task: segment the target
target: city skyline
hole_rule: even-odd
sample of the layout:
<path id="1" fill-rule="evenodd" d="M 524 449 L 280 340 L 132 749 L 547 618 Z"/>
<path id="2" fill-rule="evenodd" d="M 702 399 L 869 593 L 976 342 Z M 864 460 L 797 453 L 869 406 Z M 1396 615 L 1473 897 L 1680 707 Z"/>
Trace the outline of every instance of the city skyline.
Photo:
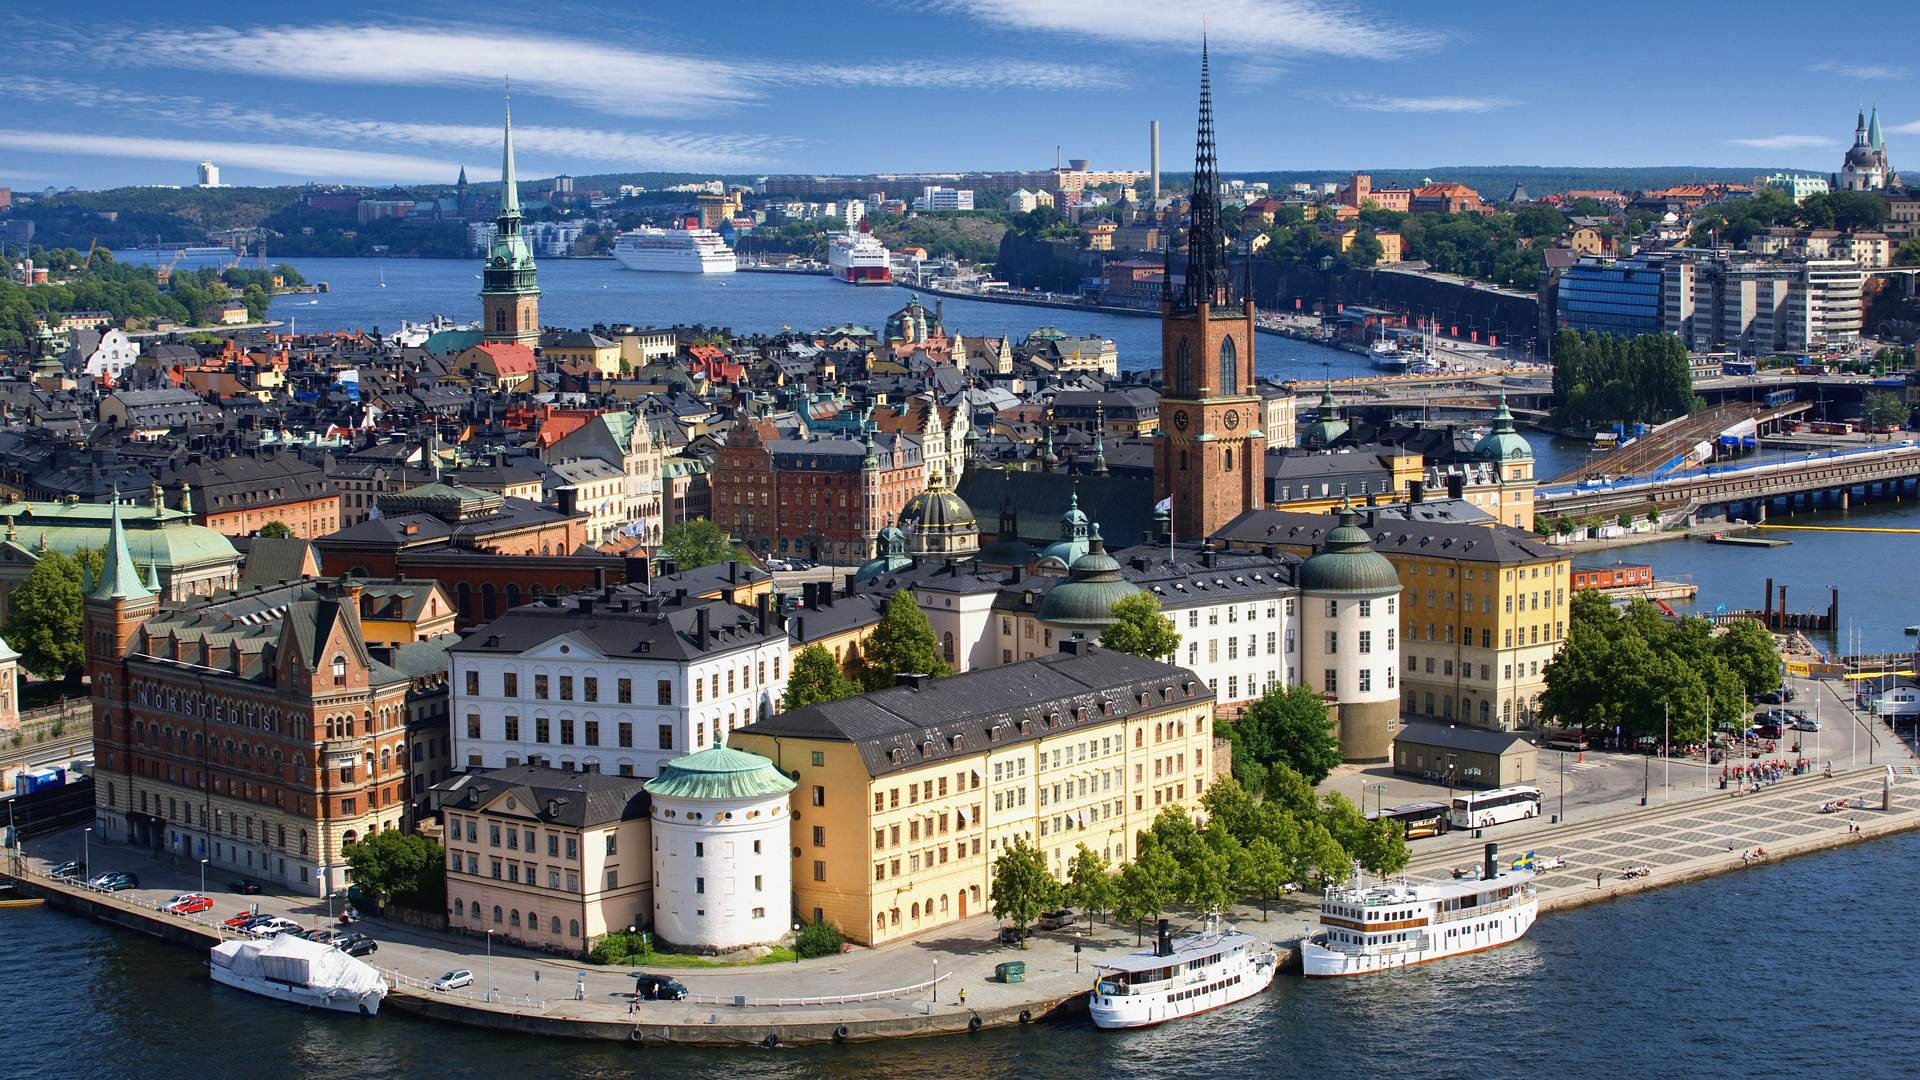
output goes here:
<path id="1" fill-rule="evenodd" d="M 644 16 L 583 2 L 525 10 L 422 4 L 402 19 L 365 4 L 332 8 L 325 19 L 251 20 L 198 0 L 175 7 L 163 25 L 122 0 L 102 4 L 82 29 L 46 0 L 30 0 L 17 15 L 17 33 L 38 47 L 18 58 L 9 85 L 22 107 L 0 125 L 1 183 L 21 187 L 191 183 L 196 162 L 215 160 L 228 184 L 448 182 L 462 166 L 486 176 L 503 83 L 512 76 L 523 175 L 674 170 L 710 173 L 921 171 L 1047 167 L 1057 154 L 1115 168 L 1146 166 L 1145 120 L 1160 119 L 1170 133 L 1188 127 L 1202 13 L 1210 18 L 1224 171 L 1501 165 L 1592 166 L 1702 165 L 1833 172 L 1849 142 L 1855 109 L 1878 104 L 1897 168 L 1900 138 L 1920 132 L 1910 66 L 1818 48 L 1769 70 L 1781 100 L 1723 93 L 1727 70 L 1701 64 L 1691 37 L 1598 35 L 1574 11 L 1535 11 L 1524 24 L 1487 11 L 1439 11 L 1407 3 L 1231 0 L 1177 13 L 1137 0 L 1107 5 L 1097 18 L 1056 0 L 846 4 L 813 19 L 768 2 L 732 9 L 722 25 L 679 3 Z M 1716 51 L 1736 57 L 1778 48 L 1764 19 L 1716 21 Z M 1177 135 L 1163 149 L 1168 171 L 1185 171 L 1191 151 Z M 1582 74 L 1568 78 L 1567 41 L 1579 40 Z"/>

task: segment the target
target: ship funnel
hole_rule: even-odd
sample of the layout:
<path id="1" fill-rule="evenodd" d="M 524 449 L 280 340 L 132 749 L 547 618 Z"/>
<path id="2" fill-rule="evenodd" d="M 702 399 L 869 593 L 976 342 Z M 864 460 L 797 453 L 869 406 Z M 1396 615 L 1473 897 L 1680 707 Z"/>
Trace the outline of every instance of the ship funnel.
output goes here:
<path id="1" fill-rule="evenodd" d="M 1494 880 L 1498 875 L 1498 868 L 1497 864 L 1498 844 L 1490 842 L 1485 845 L 1485 857 L 1483 873 L 1483 880 Z"/>
<path id="2" fill-rule="evenodd" d="M 1155 955 L 1161 957 L 1172 956 L 1173 950 L 1172 935 L 1168 919 L 1161 919 L 1157 922 Z"/>

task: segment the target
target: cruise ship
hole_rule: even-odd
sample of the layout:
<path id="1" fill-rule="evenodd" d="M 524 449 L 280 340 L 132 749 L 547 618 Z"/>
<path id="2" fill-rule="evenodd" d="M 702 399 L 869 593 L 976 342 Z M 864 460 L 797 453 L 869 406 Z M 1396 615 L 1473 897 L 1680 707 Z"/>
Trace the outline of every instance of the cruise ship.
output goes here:
<path id="1" fill-rule="evenodd" d="M 388 989 L 377 969 L 335 948 L 289 933 L 263 941 L 228 941 L 211 948 L 208 973 L 215 982 L 270 998 L 318 1008 L 374 1017 Z"/>
<path id="2" fill-rule="evenodd" d="M 732 273 L 737 270 L 737 257 L 717 233 L 706 229 L 664 229 L 644 227 L 617 236 L 612 255 L 626 268 L 634 270 L 703 274 Z"/>
<path id="3" fill-rule="evenodd" d="M 1089 1006 L 1090 1017 L 1099 1028 L 1114 1029 L 1151 1026 L 1234 1003 L 1267 989 L 1279 967 L 1272 947 L 1243 932 L 1211 926 L 1202 933 L 1175 940 L 1166 920 L 1159 920 L 1154 947 L 1099 963 Z"/>
<path id="4" fill-rule="evenodd" d="M 1322 904 L 1319 931 L 1306 934 L 1300 944 L 1303 974 L 1307 977 L 1334 977 L 1376 973 L 1510 944 L 1525 935 L 1537 916 L 1537 900 L 1531 870 L 1498 866 L 1497 845 L 1489 844 L 1478 878 L 1439 884 L 1411 884 L 1404 881 L 1328 889 Z"/>
<path id="5" fill-rule="evenodd" d="M 887 248 L 865 231 L 835 235 L 829 244 L 828 261 L 831 274 L 837 279 L 855 285 L 888 285 L 892 283 L 891 254 Z"/>

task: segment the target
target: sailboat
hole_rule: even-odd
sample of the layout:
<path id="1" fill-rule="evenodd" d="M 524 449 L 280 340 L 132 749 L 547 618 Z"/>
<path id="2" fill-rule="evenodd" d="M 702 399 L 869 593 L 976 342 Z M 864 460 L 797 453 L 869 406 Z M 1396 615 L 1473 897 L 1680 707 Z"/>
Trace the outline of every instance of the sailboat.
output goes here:
<path id="1" fill-rule="evenodd" d="M 378 287 L 383 288 L 387 287 L 384 278 L 384 271 L 382 267 L 379 273 L 379 278 Z"/>

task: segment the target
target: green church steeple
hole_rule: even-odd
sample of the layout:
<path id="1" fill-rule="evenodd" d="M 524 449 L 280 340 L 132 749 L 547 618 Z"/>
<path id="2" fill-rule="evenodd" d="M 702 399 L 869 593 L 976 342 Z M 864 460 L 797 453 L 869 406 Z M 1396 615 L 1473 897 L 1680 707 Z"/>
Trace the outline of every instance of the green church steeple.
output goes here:
<path id="1" fill-rule="evenodd" d="M 483 333 L 488 341 L 536 345 L 539 338 L 537 269 L 531 248 L 522 232 L 513 148 L 509 97 L 505 110 L 502 159 L 502 192 L 495 233 L 482 273 Z"/>
<path id="2" fill-rule="evenodd" d="M 141 576 L 128 548 L 121 517 L 119 496 L 116 488 L 113 494 L 109 539 L 101 577 L 88 594 L 88 599 L 107 600 L 143 600 L 155 595 L 141 582 Z"/>

